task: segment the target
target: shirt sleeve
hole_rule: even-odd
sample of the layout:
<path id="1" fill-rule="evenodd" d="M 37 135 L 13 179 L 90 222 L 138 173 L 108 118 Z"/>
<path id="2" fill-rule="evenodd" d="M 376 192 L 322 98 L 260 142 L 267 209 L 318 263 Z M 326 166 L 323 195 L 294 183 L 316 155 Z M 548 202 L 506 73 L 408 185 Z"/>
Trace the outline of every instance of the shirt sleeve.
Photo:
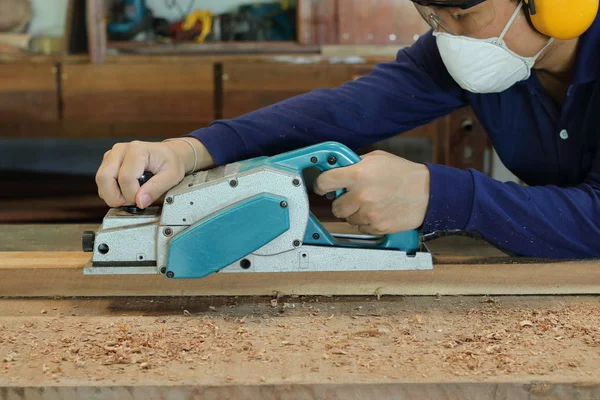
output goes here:
<path id="1" fill-rule="evenodd" d="M 461 230 L 481 235 L 484 239 L 500 248 L 522 256 L 563 259 L 593 258 L 600 256 L 600 154 L 597 153 L 590 172 L 582 184 L 570 187 L 547 186 L 524 186 L 511 182 L 500 182 L 473 170 L 464 171 L 440 165 L 429 165 L 432 185 L 428 210 L 422 230 L 426 232 L 453 230 Z"/>
<path id="2" fill-rule="evenodd" d="M 445 68 L 436 46 L 435 39 L 430 32 L 420 37 L 412 46 L 400 50 L 394 61 L 378 64 L 369 75 L 331 89 L 318 89 L 232 119 L 215 121 L 206 128 L 199 129 L 185 136 L 195 137 L 205 145 L 217 165 L 221 165 L 258 156 L 271 155 L 325 141 L 337 141 L 355 150 L 362 147 L 399 134 L 430 122 L 465 105 L 466 101 L 463 91 L 453 80 Z"/>

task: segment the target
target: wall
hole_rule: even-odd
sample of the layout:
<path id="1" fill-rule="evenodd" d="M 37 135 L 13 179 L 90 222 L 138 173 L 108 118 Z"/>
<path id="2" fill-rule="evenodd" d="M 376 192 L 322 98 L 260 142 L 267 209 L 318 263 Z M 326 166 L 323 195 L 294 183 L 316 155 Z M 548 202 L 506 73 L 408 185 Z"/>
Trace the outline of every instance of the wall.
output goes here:
<path id="1" fill-rule="evenodd" d="M 66 12 L 68 0 L 31 0 L 33 11 L 32 21 L 28 32 L 35 35 L 40 34 L 61 36 L 64 31 L 66 16 Z"/>

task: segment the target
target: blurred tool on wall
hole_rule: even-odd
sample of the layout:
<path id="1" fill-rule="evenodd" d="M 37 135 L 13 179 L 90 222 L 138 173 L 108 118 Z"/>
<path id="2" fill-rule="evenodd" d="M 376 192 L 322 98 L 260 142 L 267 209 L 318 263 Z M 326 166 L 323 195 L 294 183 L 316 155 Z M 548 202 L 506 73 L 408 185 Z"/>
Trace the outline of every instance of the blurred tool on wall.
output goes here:
<path id="1" fill-rule="evenodd" d="M 250 2 L 241 5 L 231 12 L 214 15 L 210 10 L 195 8 L 195 0 L 190 0 L 184 9 L 178 0 L 164 0 L 168 9 L 177 8 L 181 14 L 181 18 L 175 22 L 156 16 L 148 6 L 146 0 L 113 0 L 110 8 L 107 29 L 110 40 L 145 41 L 193 42 L 197 43 L 231 41 L 294 41 L 296 36 L 296 11 L 290 0 L 260 3 Z"/>
<path id="2" fill-rule="evenodd" d="M 249 4 L 240 6 L 236 13 L 230 13 L 219 15 L 215 24 L 218 28 L 214 29 L 214 40 L 219 41 L 290 41 L 295 40 L 296 25 L 295 8 L 291 6 L 289 1 L 258 4 Z"/>
<path id="3" fill-rule="evenodd" d="M 107 31 L 110 40 L 152 40 L 154 31 L 154 19 L 152 11 L 148 7 L 145 0 L 118 0 L 113 2 L 109 5 Z"/>

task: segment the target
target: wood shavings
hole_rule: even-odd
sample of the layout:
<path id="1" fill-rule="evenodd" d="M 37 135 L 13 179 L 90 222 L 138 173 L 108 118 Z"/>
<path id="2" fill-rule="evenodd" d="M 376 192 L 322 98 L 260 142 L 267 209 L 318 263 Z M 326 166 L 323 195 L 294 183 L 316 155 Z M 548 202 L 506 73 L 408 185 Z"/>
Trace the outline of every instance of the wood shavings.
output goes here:
<path id="1" fill-rule="evenodd" d="M 180 381 L 224 382 L 227 376 L 235 377 L 236 382 L 251 383 L 264 382 L 260 377 L 269 376 L 269 382 L 276 382 L 287 376 L 290 382 L 310 376 L 323 382 L 330 375 L 336 380 L 422 379 L 423 375 L 436 378 L 489 379 L 500 376 L 523 377 L 528 375 L 589 377 L 588 371 L 596 372 L 600 353 L 600 307 L 585 298 L 570 300 L 545 307 L 528 298 L 526 302 L 503 298 L 501 303 L 481 302 L 481 298 L 455 298 L 448 296 L 441 302 L 431 299 L 411 300 L 416 306 L 386 298 L 384 310 L 381 303 L 367 302 L 339 302 L 335 299 L 310 302 L 306 297 L 294 308 L 287 307 L 282 300 L 278 305 L 286 314 L 278 314 L 271 308 L 271 299 L 239 309 L 218 306 L 218 312 L 205 311 L 192 318 L 182 314 L 179 307 L 174 307 L 172 314 L 156 317 L 130 315 L 66 317 L 62 320 L 38 315 L 39 306 L 27 315 L 0 321 L 0 354 L 7 356 L 14 352 L 19 356 L 15 360 L 5 363 L 0 376 L 20 380 L 27 376 L 43 381 L 74 380 L 142 381 L 152 383 Z M 530 321 L 532 326 L 522 327 L 520 321 Z M 328 310 L 336 309 L 333 319 Z M 365 315 L 357 319 L 356 310 Z"/>
<path id="2" fill-rule="evenodd" d="M 380 336 L 385 334 L 389 334 L 389 330 L 388 330 L 384 328 L 376 328 L 374 329 L 363 330 L 356 332 L 355 332 L 349 335 L 351 337 L 371 337 Z"/>

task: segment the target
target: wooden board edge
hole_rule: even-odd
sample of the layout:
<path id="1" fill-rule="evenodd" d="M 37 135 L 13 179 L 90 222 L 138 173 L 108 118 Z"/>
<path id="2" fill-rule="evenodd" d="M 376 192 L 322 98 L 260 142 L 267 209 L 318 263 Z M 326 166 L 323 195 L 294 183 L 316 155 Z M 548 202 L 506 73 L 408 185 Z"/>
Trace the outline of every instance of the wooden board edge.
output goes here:
<path id="1" fill-rule="evenodd" d="M 0 292 L 4 296 L 14 297 L 79 296 L 236 296 L 309 295 L 533 295 L 600 294 L 600 266 L 596 263 L 574 262 L 538 264 L 449 264 L 435 265 L 433 271 L 330 272 L 214 274 L 205 278 L 186 280 L 168 279 L 160 275 L 83 275 L 83 266 L 89 261 L 90 253 L 76 252 L 0 252 Z"/>
<path id="2" fill-rule="evenodd" d="M 316 383 L 246 384 L 226 383 L 219 385 L 149 385 L 137 383 L 130 385 L 75 384 L 68 385 L 54 384 L 46 386 L 24 386 L 14 385 L 0 386 L 0 392 L 7 398 L 37 398 L 42 392 L 44 400 L 86 398 L 109 399 L 122 398 L 132 399 L 165 398 L 194 398 L 198 396 L 209 399 L 228 398 L 244 399 L 267 398 L 338 398 L 351 399 L 374 398 L 380 399 L 417 398 L 453 398 L 487 400 L 506 398 L 513 400 L 550 400 L 583 398 L 594 399 L 600 397 L 600 382 L 564 382 L 558 383 L 532 380 L 521 382 L 389 382 L 365 383 Z"/>

